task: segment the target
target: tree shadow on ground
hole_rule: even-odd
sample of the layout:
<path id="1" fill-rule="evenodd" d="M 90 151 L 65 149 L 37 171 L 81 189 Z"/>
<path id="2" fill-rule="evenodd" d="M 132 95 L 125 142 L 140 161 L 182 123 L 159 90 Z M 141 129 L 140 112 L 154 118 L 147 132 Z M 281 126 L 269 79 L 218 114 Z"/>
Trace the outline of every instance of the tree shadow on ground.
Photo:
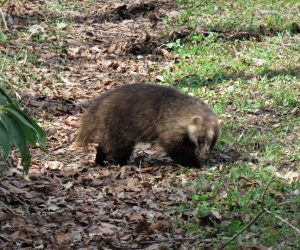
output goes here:
<path id="1" fill-rule="evenodd" d="M 70 16 L 63 16 L 55 14 L 51 14 L 43 15 L 38 12 L 34 12 L 26 15 L 18 15 L 13 13 L 9 14 L 15 19 L 25 24 L 31 25 L 47 21 L 54 22 L 63 20 L 68 20 L 77 24 L 81 24 L 86 22 L 91 23 L 106 23 L 104 22 L 119 23 L 125 20 L 130 20 L 135 19 L 142 16 L 145 16 L 151 19 L 151 21 L 156 22 L 161 16 L 156 13 L 159 9 L 164 8 L 168 9 L 172 7 L 177 6 L 177 3 L 170 1 L 163 2 L 159 1 L 152 1 L 147 3 L 135 3 L 130 5 L 126 4 L 123 4 L 119 6 L 110 8 L 109 7 L 104 11 L 101 12 L 95 11 L 97 14 L 93 15 L 79 16 L 80 15 Z"/>
<path id="2" fill-rule="evenodd" d="M 208 79 L 204 79 L 199 76 L 195 75 L 190 75 L 179 79 L 170 84 L 176 86 L 186 86 L 192 90 L 196 90 L 205 86 L 221 84 L 225 81 L 235 81 L 239 80 L 246 81 L 256 78 L 257 79 L 264 78 L 270 80 L 273 78 L 281 76 L 289 76 L 297 78 L 295 79 L 300 79 L 300 67 L 292 67 L 290 68 L 284 68 L 277 70 L 273 70 L 267 71 L 267 70 L 259 74 L 246 74 L 243 72 L 227 73 L 223 72 L 219 74 L 217 74 L 213 77 Z"/>
<path id="3" fill-rule="evenodd" d="M 174 81 L 171 85 L 176 86 L 183 86 L 187 87 L 191 90 L 196 90 L 205 86 L 221 84 L 225 81 L 235 81 L 239 80 L 246 81 L 253 79 L 259 79 L 264 78 L 270 80 L 276 77 L 283 76 L 281 77 L 289 76 L 297 78 L 295 79 L 300 79 L 300 67 L 294 67 L 290 68 L 284 68 L 277 70 L 267 70 L 259 74 L 245 74 L 244 72 L 228 73 L 223 72 L 212 77 L 208 79 L 201 78 L 200 76 L 193 74 L 179 79 Z"/>

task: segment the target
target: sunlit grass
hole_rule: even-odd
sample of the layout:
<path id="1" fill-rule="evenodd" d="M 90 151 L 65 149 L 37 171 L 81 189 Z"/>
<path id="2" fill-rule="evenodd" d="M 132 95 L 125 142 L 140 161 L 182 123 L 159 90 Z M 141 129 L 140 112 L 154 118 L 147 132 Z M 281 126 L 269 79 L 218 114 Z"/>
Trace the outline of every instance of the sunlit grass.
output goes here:
<path id="1" fill-rule="evenodd" d="M 300 121 L 299 116 L 300 102 L 300 35 L 291 28 L 299 25 L 300 2 L 294 1 L 179 1 L 183 10 L 178 17 L 170 20 L 170 27 L 189 25 L 192 29 L 199 25 L 216 33 L 206 36 L 193 32 L 185 40 L 180 39 L 168 45 L 177 56 L 177 62 L 161 72 L 167 84 L 200 97 L 209 103 L 224 121 L 223 133 L 216 148 L 216 152 L 237 158 L 232 162 L 222 163 L 216 168 L 205 169 L 199 182 L 192 182 L 183 188 L 192 189 L 191 196 L 194 206 L 185 206 L 185 209 L 194 210 L 197 216 L 188 223 L 180 224 L 189 232 L 201 232 L 202 237 L 208 237 L 212 232 L 196 224 L 204 218 L 209 217 L 212 211 L 217 211 L 223 216 L 220 223 L 215 222 L 213 231 L 216 246 L 239 231 L 244 225 L 260 211 L 260 200 L 266 186 L 272 175 L 275 175 L 265 198 L 265 205 L 279 215 L 295 224 L 299 217 L 299 198 L 295 195 L 300 189 L 299 179 L 300 169 Z M 259 222 L 255 223 L 227 249 L 235 249 L 241 243 L 258 243 L 267 246 L 282 245 L 283 249 L 300 248 L 300 240 L 295 235 L 292 228 L 280 222 L 270 215 L 264 215 Z M 255 32 L 261 35 L 261 39 L 238 40 L 233 41 L 220 38 L 218 32 L 231 33 L 240 31 Z M 281 207 L 282 200 L 287 205 Z M 233 156 L 233 151 L 238 156 Z"/>

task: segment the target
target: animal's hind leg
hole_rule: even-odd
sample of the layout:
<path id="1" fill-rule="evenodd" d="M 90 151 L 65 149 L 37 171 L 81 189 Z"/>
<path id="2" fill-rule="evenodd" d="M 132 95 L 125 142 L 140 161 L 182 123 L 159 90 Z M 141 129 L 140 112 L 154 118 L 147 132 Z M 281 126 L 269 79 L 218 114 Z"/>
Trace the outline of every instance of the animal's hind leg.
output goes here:
<path id="1" fill-rule="evenodd" d="M 104 161 L 107 159 L 107 156 L 104 152 L 102 148 L 102 147 L 99 146 L 101 145 L 98 145 L 97 150 L 95 162 L 98 165 L 105 165 Z"/>
<path id="2" fill-rule="evenodd" d="M 117 145 L 119 146 L 114 147 L 110 155 L 110 157 L 113 163 L 121 165 L 126 165 L 130 157 L 133 150 L 134 144 L 130 143 L 127 143 L 127 144 L 123 142 L 122 145 Z"/>

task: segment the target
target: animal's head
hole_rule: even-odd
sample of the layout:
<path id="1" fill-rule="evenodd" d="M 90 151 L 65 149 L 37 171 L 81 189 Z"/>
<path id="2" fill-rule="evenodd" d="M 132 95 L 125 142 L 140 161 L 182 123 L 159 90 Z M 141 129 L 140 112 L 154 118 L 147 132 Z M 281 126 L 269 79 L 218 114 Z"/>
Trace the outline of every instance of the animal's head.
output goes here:
<path id="1" fill-rule="evenodd" d="M 215 145 L 219 136 L 220 136 L 221 132 L 222 121 L 218 119 L 215 115 L 207 117 L 197 116 L 193 116 L 188 127 L 188 135 L 190 139 L 196 146 L 195 153 L 196 157 L 200 160 L 201 159 L 207 159 L 211 151 Z"/>

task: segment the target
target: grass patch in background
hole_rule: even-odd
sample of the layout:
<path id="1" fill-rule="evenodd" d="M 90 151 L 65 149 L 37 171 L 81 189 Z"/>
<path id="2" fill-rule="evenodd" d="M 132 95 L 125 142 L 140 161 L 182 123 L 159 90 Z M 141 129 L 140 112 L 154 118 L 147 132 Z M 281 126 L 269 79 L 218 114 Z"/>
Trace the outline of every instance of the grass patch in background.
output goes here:
<path id="1" fill-rule="evenodd" d="M 66 17 L 70 14 L 83 13 L 89 13 L 91 9 L 93 9 L 95 5 L 96 0 L 91 0 L 85 1 L 75 0 L 66 2 L 64 1 L 59 0 L 55 1 L 47 1 L 43 4 L 42 8 L 46 13 L 60 16 L 65 15 Z"/>
<path id="2" fill-rule="evenodd" d="M 200 1 L 192 0 L 188 1 L 184 0 L 179 0 L 180 6 L 184 11 L 178 18 L 176 25 L 184 25 L 187 23 L 191 26 L 201 25 L 212 31 L 241 31 L 264 32 L 275 32 L 285 30 L 287 29 L 293 32 L 298 30 L 299 26 L 300 5 L 299 1 L 295 0 L 276 1 L 274 0 L 261 0 L 257 1 L 253 0 L 247 1 L 242 0 L 236 1 L 229 0 L 229 1 L 208 0 Z"/>
<path id="3" fill-rule="evenodd" d="M 213 247 L 218 246 L 236 233 L 260 211 L 259 201 L 266 185 L 272 175 L 275 175 L 265 199 L 265 206 L 275 214 L 280 216 L 299 228 L 300 216 L 299 180 L 300 170 L 300 121 L 299 117 L 300 85 L 300 37 L 299 30 L 300 3 L 296 1 L 192 1 L 179 1 L 182 10 L 178 16 L 169 21 L 170 28 L 188 26 L 196 31 L 199 24 L 204 30 L 213 31 L 209 36 L 194 31 L 184 39 L 179 39 L 168 45 L 178 57 L 177 62 L 162 72 L 166 83 L 175 86 L 183 91 L 192 93 L 205 99 L 219 114 L 225 123 L 222 136 L 217 146 L 217 152 L 228 157 L 226 161 L 208 170 L 203 171 L 203 176 L 196 181 L 188 183 L 182 188 L 189 190 L 194 204 L 184 206 L 184 210 L 197 215 L 179 222 L 185 230 L 195 233 L 200 239 L 210 239 Z M 234 249 L 238 246 L 252 245 L 277 246 L 281 249 L 293 249 L 300 248 L 300 237 L 293 229 L 270 214 L 264 214 L 258 222 L 254 223 L 227 248 Z M 254 32 L 261 35 L 261 39 L 228 40 L 218 34 L 227 32 Z"/>
<path id="4" fill-rule="evenodd" d="M 37 75 L 34 73 L 33 66 L 37 61 L 37 57 L 30 49 L 24 48 L 20 48 L 18 53 L 12 54 L 8 50 L 1 54 L 0 61 L 0 83 L 1 87 L 8 88 L 12 88 L 16 90 L 24 87 L 34 83 L 37 79 Z"/>

